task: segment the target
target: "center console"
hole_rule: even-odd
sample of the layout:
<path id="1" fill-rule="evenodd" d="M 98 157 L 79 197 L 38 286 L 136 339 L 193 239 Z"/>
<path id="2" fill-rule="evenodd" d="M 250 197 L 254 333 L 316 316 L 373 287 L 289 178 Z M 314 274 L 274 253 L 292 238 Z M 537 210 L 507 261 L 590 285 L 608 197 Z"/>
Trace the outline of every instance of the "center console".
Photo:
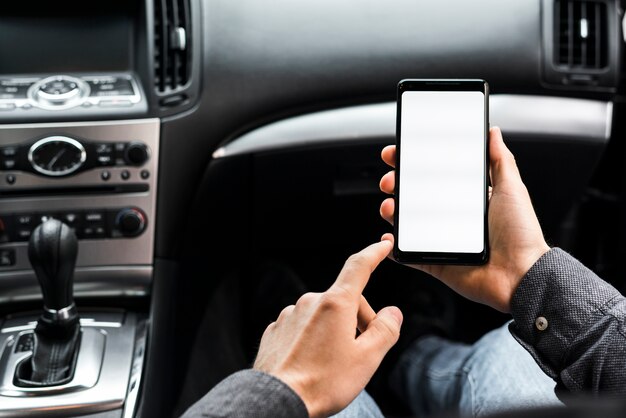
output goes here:
<path id="1" fill-rule="evenodd" d="M 67 417 L 130 418 L 136 415 L 149 338 L 149 301 L 154 274 L 154 250 L 161 118 L 190 109 L 195 103 L 199 89 L 200 13 L 198 0 L 115 0 L 91 3 L 88 9 L 82 1 L 65 0 L 53 3 L 9 2 L 0 17 L 0 239 L 0 383 L 0 417 Z M 57 234 L 63 230 L 60 247 L 49 243 Z M 71 257 L 62 254 L 64 246 L 77 249 Z M 42 231 L 50 235 L 42 241 Z"/>
<path id="2" fill-rule="evenodd" d="M 0 302 L 38 298 L 40 294 L 27 255 L 27 243 L 34 228 L 47 218 L 56 218 L 73 227 L 79 240 L 79 251 L 76 265 L 75 290 L 77 296 L 110 295 L 145 295 L 150 284 L 153 257 L 156 195 L 159 151 L 159 119 L 142 119 L 99 122 L 90 122 L 0 125 Z"/>
<path id="3" fill-rule="evenodd" d="M 59 220 L 69 227 L 77 238 L 78 244 L 73 290 L 77 298 L 142 297 L 148 295 L 152 280 L 159 150 L 159 119 L 147 119 L 89 122 L 0 125 L 0 303 L 7 304 L 40 299 L 42 294 L 29 258 L 29 242 L 35 229 L 51 219 Z M 69 411 L 80 411 L 81 415 L 107 410 L 125 417 L 133 416 L 141 376 L 146 335 L 145 314 L 116 309 L 93 310 L 80 306 L 82 337 L 73 378 L 63 384 L 41 387 L 21 387 L 14 382 L 17 364 L 33 356 L 33 335 L 38 315 L 17 313 L 0 320 L 0 416 L 71 416 Z"/>

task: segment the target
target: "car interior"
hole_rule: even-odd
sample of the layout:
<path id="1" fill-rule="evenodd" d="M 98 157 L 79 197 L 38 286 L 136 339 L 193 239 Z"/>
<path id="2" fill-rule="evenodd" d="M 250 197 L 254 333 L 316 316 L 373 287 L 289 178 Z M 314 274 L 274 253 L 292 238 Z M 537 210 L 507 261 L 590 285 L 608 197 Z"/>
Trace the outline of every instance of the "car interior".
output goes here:
<path id="1" fill-rule="evenodd" d="M 347 257 L 392 230 L 378 212 L 385 195 L 379 189 L 379 179 L 390 169 L 380 159 L 381 148 L 396 141 L 396 87 L 405 78 L 485 79 L 490 85 L 490 126 L 499 126 L 520 168 L 548 243 L 565 249 L 623 293 L 626 247 L 625 124 L 623 2 L 618 0 L 462 0 L 394 1 L 115 0 L 90 2 L 63 0 L 57 2 L 5 1 L 0 12 L 0 417 L 36 417 L 153 418 L 178 416 L 228 374 L 251 366 L 264 328 L 304 291 L 324 291 L 334 280 Z M 365 294 L 374 309 L 397 304 L 408 318 L 427 304 L 440 308 L 454 339 L 470 343 L 511 317 L 460 297 L 429 276 L 386 259 L 373 274 Z M 367 388 L 387 417 L 407 417 L 411 414 L 386 388 L 382 367 Z"/>

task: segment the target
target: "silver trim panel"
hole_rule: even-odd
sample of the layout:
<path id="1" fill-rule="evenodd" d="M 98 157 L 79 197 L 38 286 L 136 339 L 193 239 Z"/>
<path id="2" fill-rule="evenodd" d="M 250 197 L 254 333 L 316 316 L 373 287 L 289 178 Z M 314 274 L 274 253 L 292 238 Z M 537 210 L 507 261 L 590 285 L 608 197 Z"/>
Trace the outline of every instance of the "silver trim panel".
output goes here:
<path id="1" fill-rule="evenodd" d="M 81 330 L 81 338 L 78 355 L 76 361 L 74 376 L 71 381 L 65 384 L 51 387 L 19 387 L 14 384 L 14 378 L 18 365 L 32 356 L 32 350 L 18 353 L 13 352 L 14 345 L 22 335 L 29 334 L 24 332 L 8 336 L 0 362 L 0 373 L 3 373 L 3 377 L 0 381 L 0 398 L 6 397 L 56 396 L 65 393 L 82 391 L 94 387 L 97 383 L 104 354 L 106 335 L 101 329 L 89 328 Z M 2 334 L 7 333 L 3 329 Z"/>
<path id="2" fill-rule="evenodd" d="M 80 327 L 114 328 L 118 328 L 122 326 L 125 313 L 121 310 L 111 310 L 113 311 L 80 312 Z M 0 333 L 8 333 L 16 331 L 34 330 L 40 315 L 31 312 L 31 313 L 12 315 L 8 316 L 4 321 Z"/>
<path id="3" fill-rule="evenodd" d="M 145 229 L 139 236 L 110 239 L 80 239 L 79 244 L 75 289 L 77 296 L 85 295 L 96 296 L 145 295 L 149 288 L 149 280 L 152 270 L 156 212 L 156 197 L 158 174 L 160 119 L 151 119 L 119 121 L 0 125 L 0 146 L 30 144 L 37 138 L 54 135 L 60 135 L 97 142 L 112 143 L 139 141 L 148 147 L 150 156 L 147 162 L 141 166 L 103 167 L 87 170 L 64 178 L 54 178 L 18 171 L 4 171 L 0 173 L 0 214 L 20 214 L 107 209 L 121 209 L 127 207 L 138 207 L 147 217 Z M 40 298 L 40 293 L 28 260 L 27 242 L 0 243 L 0 249 L 15 249 L 15 266 L 0 267 L 0 303 L 15 300 Z M 129 184 L 145 185 L 148 191 L 128 193 L 63 194 L 63 188 L 78 187 L 127 185 Z M 2 195 L 2 192 L 28 190 L 29 195 Z M 16 180 L 13 185 L 6 182 L 6 174 L 12 174 Z M 107 181 L 100 176 L 105 170 L 111 174 Z M 126 169 L 131 177 L 125 181 L 121 174 Z M 140 175 L 146 169 L 150 175 L 146 178 Z M 128 281 L 118 279 L 124 276 Z"/>
<path id="4" fill-rule="evenodd" d="M 145 348 L 147 340 L 147 324 L 145 320 L 138 323 L 136 332 L 134 354 L 126 399 L 122 417 L 125 418 L 132 418 L 135 414 L 141 381 L 145 354 Z"/>
<path id="5" fill-rule="evenodd" d="M 0 396 L 0 417 L 67 417 L 120 409 L 124 406 L 129 389 L 129 378 L 134 375 L 137 379 L 136 373 L 142 371 L 136 358 L 139 352 L 143 353 L 144 349 L 136 350 L 141 341 L 141 326 L 135 313 L 127 313 L 117 327 L 90 327 L 82 332 L 98 332 L 106 336 L 104 350 L 99 377 L 93 386 L 77 392 L 59 393 L 48 396 L 38 396 L 20 397 Z M 6 346 L 8 339 L 15 338 L 15 334 L 9 333 L 0 333 L 0 347 Z M 26 324 L 35 318 L 23 318 L 23 323 Z M 84 315 L 89 316 L 89 312 Z"/>
<path id="6" fill-rule="evenodd" d="M 80 267 L 76 269 L 74 276 L 74 297 L 141 297 L 149 295 L 153 270 L 152 266 L 103 266 L 101 267 Z M 0 304 L 24 301 L 41 300 L 41 290 L 33 270 L 23 270 L 21 271 L 0 273 Z"/>
<path id="7" fill-rule="evenodd" d="M 235 139 L 214 152 L 213 158 L 221 158 L 236 155 L 296 147 L 346 141 L 376 140 L 394 138 L 396 126 L 396 102 L 357 106 L 313 113 L 286 119 L 258 128 Z M 588 140 L 604 142 L 610 137 L 613 106 L 610 102 L 581 99 L 540 96 L 508 95 L 496 95 L 490 95 L 490 121 L 492 126 L 500 126 L 505 134 L 539 137 L 548 139 L 555 137 L 571 140 Z"/>
<path id="8" fill-rule="evenodd" d="M 91 318 L 80 318 L 80 324 L 82 328 L 90 328 L 88 327 L 97 328 L 118 328 L 122 325 L 118 322 L 103 322 L 95 321 Z M 32 330 L 36 329 L 37 321 L 31 321 L 24 325 L 3 328 L 0 332 L 1 334 L 8 333 L 19 332 L 21 331 Z"/>

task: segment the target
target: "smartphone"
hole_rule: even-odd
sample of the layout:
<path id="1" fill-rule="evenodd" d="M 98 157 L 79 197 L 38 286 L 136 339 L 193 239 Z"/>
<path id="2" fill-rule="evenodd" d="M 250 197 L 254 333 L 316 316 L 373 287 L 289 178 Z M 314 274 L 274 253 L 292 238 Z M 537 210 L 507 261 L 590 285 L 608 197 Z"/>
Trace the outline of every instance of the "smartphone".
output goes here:
<path id="1" fill-rule="evenodd" d="M 478 265 L 486 263 L 489 255 L 487 214 L 488 198 L 488 114 L 488 84 L 483 80 L 405 79 L 398 84 L 396 143 L 394 246 L 394 256 L 400 263 Z"/>

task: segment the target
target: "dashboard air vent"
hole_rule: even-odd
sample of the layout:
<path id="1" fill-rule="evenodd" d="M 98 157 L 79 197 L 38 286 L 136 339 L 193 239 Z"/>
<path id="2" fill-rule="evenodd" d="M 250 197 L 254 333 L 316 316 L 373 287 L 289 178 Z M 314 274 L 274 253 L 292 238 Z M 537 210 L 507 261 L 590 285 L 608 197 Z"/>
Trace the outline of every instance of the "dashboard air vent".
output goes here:
<path id="1" fill-rule="evenodd" d="M 155 25 L 154 38 L 154 61 L 155 89 L 159 92 L 174 91 L 185 85 L 189 81 L 191 52 L 191 21 L 189 0 L 154 0 Z"/>
<path id="2" fill-rule="evenodd" d="M 605 2 L 589 0 L 556 0 L 554 18 L 554 53 L 555 64 L 572 70 L 601 69 L 608 65 L 607 24 L 607 6 Z"/>

